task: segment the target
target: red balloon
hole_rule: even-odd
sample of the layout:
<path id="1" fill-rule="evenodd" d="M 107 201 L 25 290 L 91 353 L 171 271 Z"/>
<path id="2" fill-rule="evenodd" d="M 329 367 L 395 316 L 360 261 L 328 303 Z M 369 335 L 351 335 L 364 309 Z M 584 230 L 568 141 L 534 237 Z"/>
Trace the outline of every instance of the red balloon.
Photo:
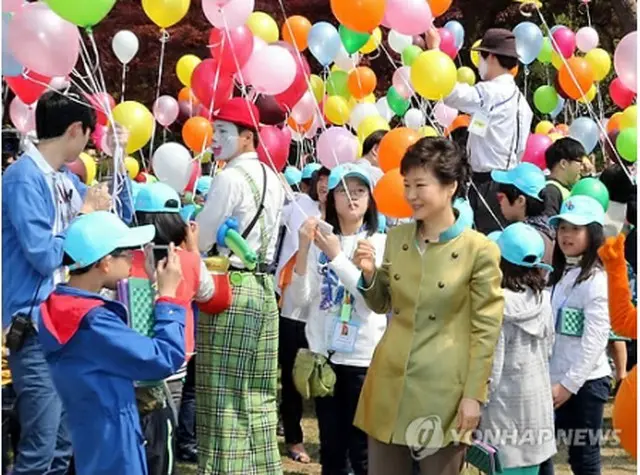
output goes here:
<path id="1" fill-rule="evenodd" d="M 10 88 L 20 99 L 24 104 L 28 105 L 32 104 L 38 100 L 47 88 L 47 86 L 50 82 L 51 78 L 32 71 L 26 71 L 20 75 L 12 77 L 5 77 L 6 82 Z"/>
<path id="2" fill-rule="evenodd" d="M 274 126 L 263 126 L 260 131 L 260 143 L 258 149 L 258 157 L 261 162 L 271 167 L 277 172 L 282 171 L 287 162 L 289 154 L 289 150 L 291 141 L 291 135 Z"/>
<path id="3" fill-rule="evenodd" d="M 552 139 L 546 135 L 540 134 L 531 134 L 528 138 L 524 155 L 521 162 L 531 163 L 537 166 L 542 170 L 547 169 L 546 163 L 545 152 L 553 143 Z"/>
<path id="4" fill-rule="evenodd" d="M 202 173 L 201 165 L 200 161 L 196 161 L 192 163 L 192 168 L 190 178 L 188 183 L 184 191 L 187 192 L 195 192 L 196 181 L 199 179 Z"/>
<path id="5" fill-rule="evenodd" d="M 612 100 L 619 108 L 624 109 L 632 105 L 635 99 L 636 95 L 633 91 L 626 87 L 620 79 L 621 78 L 615 78 L 611 83 L 609 89 L 610 95 Z"/>
<path id="6" fill-rule="evenodd" d="M 91 138 L 93 142 L 96 149 L 102 151 L 102 147 L 103 139 L 108 130 L 106 126 L 98 124 L 95 128 L 93 134 L 92 132 Z"/>
<path id="7" fill-rule="evenodd" d="M 452 32 L 445 28 L 440 28 L 438 29 L 441 39 L 440 50 L 449 56 L 454 60 L 458 54 L 458 50 L 455 43 L 455 38 Z"/>
<path id="8" fill-rule="evenodd" d="M 87 98 L 95 111 L 96 115 L 97 124 L 104 125 L 108 125 L 108 115 L 103 112 L 105 109 L 105 105 L 108 104 L 109 110 L 112 110 L 116 104 L 114 98 L 109 94 L 104 92 L 100 92 L 87 96 Z"/>
<path id="9" fill-rule="evenodd" d="M 255 104 L 259 110 L 261 123 L 268 125 L 278 125 L 283 124 L 286 119 L 286 110 L 278 104 L 274 96 L 259 94 Z"/>
<path id="10" fill-rule="evenodd" d="M 229 74 L 225 74 L 217 70 L 218 62 L 213 59 L 205 59 L 194 70 L 191 80 L 191 89 L 196 97 L 205 108 L 210 109 L 213 103 L 213 111 L 218 110 L 221 106 L 229 100 L 233 91 L 233 78 Z"/>
<path id="11" fill-rule="evenodd" d="M 221 68 L 221 72 L 228 74 L 234 74 L 247 63 L 253 51 L 254 37 L 250 29 L 246 25 L 242 25 L 229 30 L 214 28 L 211 31 L 208 44 L 212 58 L 220 64 Z"/>
<path id="12" fill-rule="evenodd" d="M 199 106 L 196 106 L 197 113 L 196 115 L 204 118 L 211 121 L 212 115 L 210 112 L 210 109 L 201 105 L 197 105 Z"/>

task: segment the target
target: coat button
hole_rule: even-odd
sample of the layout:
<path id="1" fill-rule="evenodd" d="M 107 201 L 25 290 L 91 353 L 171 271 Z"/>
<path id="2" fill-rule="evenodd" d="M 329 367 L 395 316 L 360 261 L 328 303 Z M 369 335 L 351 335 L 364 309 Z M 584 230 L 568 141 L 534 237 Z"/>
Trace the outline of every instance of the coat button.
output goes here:
<path id="1" fill-rule="evenodd" d="M 444 282 L 440 281 L 439 283 L 438 281 L 438 287 L 441 289 L 443 289 L 445 286 Z"/>
<path id="2" fill-rule="evenodd" d="M 402 247 L 403 251 L 407 251 L 409 248 L 410 247 L 406 244 L 405 243 Z"/>
<path id="3" fill-rule="evenodd" d="M 453 252 L 451 256 L 453 259 L 457 259 L 459 256 L 460 255 L 456 252 Z"/>
<path id="4" fill-rule="evenodd" d="M 400 310 L 398 308 L 394 308 L 393 312 L 394 312 L 395 315 L 399 315 L 400 314 Z"/>
<path id="5" fill-rule="evenodd" d="M 428 317 L 429 320 L 434 321 L 436 320 L 436 318 L 434 314 L 430 314 Z"/>
<path id="6" fill-rule="evenodd" d="M 400 276 L 399 274 L 395 274 L 394 277 L 395 280 L 398 281 L 400 280 Z"/>

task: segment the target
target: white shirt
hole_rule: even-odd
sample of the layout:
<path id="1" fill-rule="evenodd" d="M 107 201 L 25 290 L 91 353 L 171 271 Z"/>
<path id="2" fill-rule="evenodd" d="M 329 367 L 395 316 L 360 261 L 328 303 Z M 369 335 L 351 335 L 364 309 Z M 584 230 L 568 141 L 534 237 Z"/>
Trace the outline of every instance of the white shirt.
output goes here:
<path id="1" fill-rule="evenodd" d="M 623 230 L 626 220 L 627 204 L 613 201 L 610 201 L 609 206 L 604 219 L 604 231 L 605 237 L 615 237 Z"/>
<path id="2" fill-rule="evenodd" d="M 374 350 L 384 333 L 387 323 L 387 316 L 371 312 L 357 287 L 361 274 L 351 260 L 359 240 L 368 239 L 376 247 L 376 265 L 381 266 L 387 235 L 377 234 L 367 238 L 365 232 L 356 235 L 341 237 L 342 252 L 331 262 L 327 265 L 328 269 L 334 271 L 345 290 L 353 296 L 354 302 L 352 309 L 351 321 L 359 326 L 354 351 L 350 353 L 336 352 L 331 359 L 333 363 L 350 366 L 366 367 L 370 365 Z M 332 303 L 333 294 L 329 297 L 322 272 L 324 266 L 320 261 L 321 252 L 313 243 L 309 252 L 307 272 L 304 277 L 295 273 L 291 284 L 284 295 L 293 299 L 295 305 L 309 309 L 305 330 L 310 351 L 328 356 L 327 350 L 330 344 L 336 318 L 340 317 L 341 305 Z"/>
<path id="3" fill-rule="evenodd" d="M 490 121 L 484 138 L 470 132 L 468 142 L 469 158 L 471 167 L 474 172 L 489 172 L 493 170 L 502 170 L 514 168 L 519 162 L 525 150 L 533 118 L 533 113 L 526 99 L 520 92 L 511 74 L 504 74 L 492 80 L 479 83 L 473 87 L 462 83 L 458 83 L 451 94 L 443 100 L 445 104 L 471 116 L 481 113 Z M 517 135 L 517 118 L 519 118 L 519 141 Z"/>
<path id="4" fill-rule="evenodd" d="M 241 155 L 228 162 L 224 169 L 218 174 L 214 176 L 206 203 L 196 219 L 200 227 L 199 236 L 199 249 L 203 252 L 209 251 L 215 243 L 218 230 L 230 216 L 238 219 L 239 231 L 241 235 L 251 222 L 258 211 L 258 206 L 251 188 L 241 170 L 245 170 L 255 182 L 261 197 L 264 185 L 263 165 L 257 160 L 257 153 L 252 152 Z M 270 263 L 274 257 L 281 213 L 284 201 L 284 188 L 278 177 L 269 167 L 266 167 L 267 186 L 263 214 L 266 231 L 269 241 L 265 263 Z M 260 249 L 261 224 L 259 219 L 247 239 L 248 244 L 257 253 Z M 240 259 L 234 255 L 229 259 L 233 267 L 245 268 Z M 230 255 L 230 250 L 219 247 L 220 255 Z"/>
<path id="5" fill-rule="evenodd" d="M 556 334 L 553 351 L 550 363 L 551 383 L 562 385 L 575 395 L 586 381 L 602 378 L 611 374 L 606 351 L 609 339 L 610 325 L 608 306 L 607 276 L 604 270 L 596 269 L 590 278 L 574 287 L 573 285 L 582 269 L 576 267 L 567 271 L 553 291 L 552 306 L 555 324 L 557 324 L 558 313 L 561 308 L 566 307 L 584 310 L 584 330 L 582 338 Z"/>

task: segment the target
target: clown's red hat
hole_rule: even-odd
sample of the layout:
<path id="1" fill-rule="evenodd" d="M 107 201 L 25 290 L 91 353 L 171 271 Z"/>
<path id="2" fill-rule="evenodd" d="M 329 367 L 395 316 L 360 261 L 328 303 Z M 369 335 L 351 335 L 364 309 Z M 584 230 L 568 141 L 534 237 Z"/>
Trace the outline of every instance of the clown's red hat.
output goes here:
<path id="1" fill-rule="evenodd" d="M 241 126 L 253 129 L 259 129 L 260 119 L 260 114 L 258 108 L 251 102 L 246 99 L 237 97 L 231 99 L 223 105 L 217 113 L 212 118 L 213 121 L 217 120 L 226 121 Z"/>

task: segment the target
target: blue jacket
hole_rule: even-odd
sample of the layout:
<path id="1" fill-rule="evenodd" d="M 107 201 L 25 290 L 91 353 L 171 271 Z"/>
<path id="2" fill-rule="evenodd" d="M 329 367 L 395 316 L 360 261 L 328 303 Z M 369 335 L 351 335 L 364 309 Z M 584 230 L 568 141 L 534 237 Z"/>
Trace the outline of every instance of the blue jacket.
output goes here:
<path id="1" fill-rule="evenodd" d="M 35 303 L 33 317 L 37 322 L 39 307 L 53 289 L 53 272 L 62 265 L 63 255 L 62 243 L 64 238 L 64 233 L 54 237 L 53 232 L 56 209 L 46 177 L 36 163 L 30 157 L 23 155 L 18 161 L 9 167 L 3 175 L 2 186 L 3 205 L 2 210 L 2 284 L 3 288 L 2 305 L 3 328 L 7 327 L 16 313 L 27 312 L 31 307 L 38 284 L 42 281 Z M 132 214 L 128 187 L 125 186 L 119 198 L 123 204 L 121 217 L 126 222 L 130 222 Z M 74 185 L 83 200 L 88 188 L 76 176 L 67 170 L 63 170 Z"/>
<path id="2" fill-rule="evenodd" d="M 41 323 L 38 335 L 49 366 L 52 379 L 66 411 L 74 452 L 76 470 L 79 475 L 147 475 L 147 465 L 133 382 L 139 380 L 161 380 L 175 373 L 185 360 L 184 341 L 185 308 L 172 299 L 159 299 L 155 307 L 154 338 L 148 338 L 129 328 L 126 323 L 127 311 L 121 303 L 105 299 L 98 295 L 60 284 L 41 307 Z"/>

